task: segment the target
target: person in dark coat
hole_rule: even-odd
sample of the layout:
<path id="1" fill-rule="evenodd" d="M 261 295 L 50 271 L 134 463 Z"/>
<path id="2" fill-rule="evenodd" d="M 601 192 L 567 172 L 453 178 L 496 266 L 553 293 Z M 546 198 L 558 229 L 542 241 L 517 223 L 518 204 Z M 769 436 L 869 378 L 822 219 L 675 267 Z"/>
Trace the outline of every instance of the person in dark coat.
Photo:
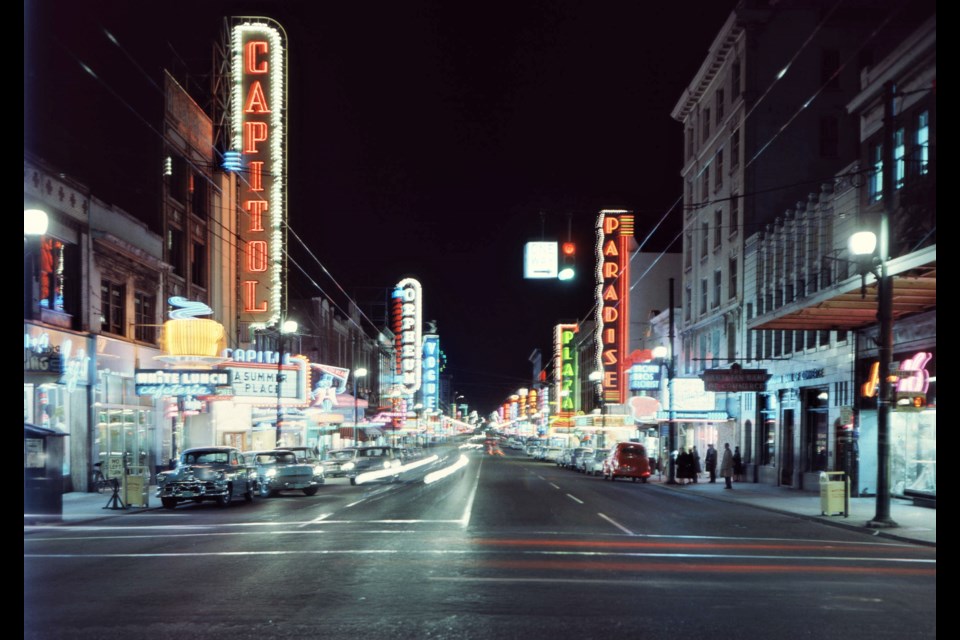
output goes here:
<path id="1" fill-rule="evenodd" d="M 680 482 L 680 484 L 687 484 L 692 479 L 693 467 L 693 458 L 690 452 L 685 450 L 681 449 L 677 459 L 677 478 Z"/>
<path id="2" fill-rule="evenodd" d="M 736 446 L 733 454 L 733 466 L 734 482 L 741 482 L 743 478 L 743 470 L 744 472 L 742 457 L 739 446 Z"/>
<path id="3" fill-rule="evenodd" d="M 701 458 L 696 446 L 694 446 L 691 452 L 693 460 L 694 471 L 693 478 L 693 482 L 698 482 L 699 477 L 703 470 L 701 462 Z"/>
<path id="4" fill-rule="evenodd" d="M 720 466 L 720 474 L 725 480 L 725 489 L 733 489 L 732 483 L 733 471 L 733 455 L 729 443 L 725 443 L 723 455 Z"/>
<path id="5" fill-rule="evenodd" d="M 706 469 L 710 477 L 709 483 L 716 483 L 717 459 L 717 450 L 715 449 L 713 444 L 709 444 L 708 447 L 705 458 Z"/>

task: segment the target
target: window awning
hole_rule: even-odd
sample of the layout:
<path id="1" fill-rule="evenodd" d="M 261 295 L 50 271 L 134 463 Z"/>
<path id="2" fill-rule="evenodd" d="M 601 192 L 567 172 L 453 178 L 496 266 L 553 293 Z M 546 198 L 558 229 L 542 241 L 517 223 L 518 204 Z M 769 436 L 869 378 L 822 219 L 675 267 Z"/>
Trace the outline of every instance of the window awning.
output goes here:
<path id="1" fill-rule="evenodd" d="M 853 330 L 877 324 L 877 280 L 872 274 L 867 274 L 866 289 L 862 292 L 862 281 L 859 275 L 847 279 L 834 286 L 784 305 L 770 312 L 759 316 L 748 322 L 748 330 Z M 936 309 L 936 246 L 934 245 L 908 255 L 888 261 L 888 271 L 893 281 L 893 295 L 892 312 L 894 322 L 901 317 Z"/>

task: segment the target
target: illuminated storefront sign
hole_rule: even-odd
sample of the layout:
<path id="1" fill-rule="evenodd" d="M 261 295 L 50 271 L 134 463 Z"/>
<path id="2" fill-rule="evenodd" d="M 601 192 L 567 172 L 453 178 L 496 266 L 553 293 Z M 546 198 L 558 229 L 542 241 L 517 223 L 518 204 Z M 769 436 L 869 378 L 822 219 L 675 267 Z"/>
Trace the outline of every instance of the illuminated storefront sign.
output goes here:
<path id="1" fill-rule="evenodd" d="M 425 335 L 423 339 L 423 370 L 422 393 L 422 402 L 424 409 L 431 410 L 437 409 L 439 404 L 439 384 L 440 362 L 439 335 Z"/>
<path id="2" fill-rule="evenodd" d="M 898 395 L 922 396 L 928 393 L 930 380 L 930 374 L 926 367 L 933 357 L 931 352 L 919 352 L 900 362 L 896 375 L 897 379 L 894 388 Z M 872 398 L 877 395 L 880 383 L 879 372 L 879 362 L 874 361 L 871 365 L 868 378 L 861 388 L 862 397 Z"/>
<path id="3" fill-rule="evenodd" d="M 304 406 L 309 402 L 309 364 L 304 358 L 290 358 L 287 365 L 280 367 L 268 365 L 246 364 L 234 364 L 223 367 L 229 376 L 229 386 L 235 403 L 274 405 L 278 402 L 277 380 L 279 367 L 283 376 L 280 386 L 279 400 L 282 404 Z"/>
<path id="4" fill-rule="evenodd" d="M 196 316 L 213 314 L 212 309 L 204 303 L 193 301 L 180 297 L 172 297 L 167 300 L 174 309 L 169 312 L 170 321 L 164 322 L 161 339 L 162 349 L 170 356 L 184 358 L 196 357 L 201 358 L 217 357 L 223 349 L 226 342 L 225 330 L 221 324 L 213 320 L 200 318 Z"/>
<path id="5" fill-rule="evenodd" d="M 554 363 L 556 394 L 559 405 L 558 414 L 562 416 L 570 416 L 576 411 L 574 387 L 577 377 L 577 352 L 573 341 L 575 335 L 578 331 L 578 324 L 557 324 L 554 329 Z"/>
<path id="6" fill-rule="evenodd" d="M 421 342 L 422 322 L 422 292 L 420 283 L 416 279 L 408 278 L 399 282 L 393 291 L 393 327 L 395 338 L 397 360 L 396 373 L 406 395 L 412 395 L 420 389 L 422 380 L 422 346 Z"/>
<path id="7" fill-rule="evenodd" d="M 602 385 L 605 402 L 609 404 L 621 404 L 626 397 L 625 357 L 628 347 L 629 309 L 629 263 L 634 243 L 634 217 L 623 211 L 604 210 L 600 212 L 596 227 L 597 232 L 596 345 L 598 371 L 603 372 Z"/>
<path id="8" fill-rule="evenodd" d="M 134 378 L 136 395 L 157 397 L 170 396 L 184 397 L 189 396 L 212 395 L 217 393 L 217 387 L 222 387 L 229 384 L 229 374 L 224 371 L 199 371 L 195 370 L 153 369 L 149 370 L 137 369 Z"/>
<path id="9" fill-rule="evenodd" d="M 629 388 L 632 390 L 652 390 L 659 389 L 660 384 L 661 366 L 658 364 L 642 363 L 633 365 L 629 370 Z"/>
<path id="10" fill-rule="evenodd" d="M 311 396 L 311 405 L 329 411 L 338 406 L 337 395 L 346 392 L 350 369 L 320 364 L 311 364 L 312 375 L 315 381 Z"/>
<path id="11" fill-rule="evenodd" d="M 277 22 L 264 18 L 236 19 L 232 29 L 233 112 L 232 116 L 231 151 L 241 152 L 245 169 L 239 182 L 239 201 L 243 212 L 238 227 L 240 238 L 240 320 L 259 327 L 278 323 L 282 299 L 286 205 L 285 199 L 286 119 L 286 79 L 287 69 L 284 32 Z"/>

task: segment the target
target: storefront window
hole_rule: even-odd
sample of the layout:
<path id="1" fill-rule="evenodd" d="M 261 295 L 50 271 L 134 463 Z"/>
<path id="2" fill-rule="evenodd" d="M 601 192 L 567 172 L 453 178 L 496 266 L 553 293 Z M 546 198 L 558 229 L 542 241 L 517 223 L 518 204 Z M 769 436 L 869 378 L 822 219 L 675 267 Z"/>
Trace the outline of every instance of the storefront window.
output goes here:
<path id="1" fill-rule="evenodd" d="M 936 408 L 919 411 L 896 411 L 891 413 L 891 476 L 892 494 L 897 495 L 920 495 L 936 497 Z"/>
<path id="2" fill-rule="evenodd" d="M 828 402 L 829 396 L 826 388 L 804 389 L 805 424 L 804 428 L 805 450 L 804 470 L 815 472 L 827 470 L 829 462 L 828 441 Z"/>
<path id="3" fill-rule="evenodd" d="M 154 410 L 149 406 L 141 405 L 142 399 L 135 395 L 134 379 L 107 372 L 101 372 L 97 393 L 98 398 L 94 439 L 92 454 L 94 463 L 100 463 L 105 477 L 117 477 L 130 472 L 153 474 L 155 468 L 155 445 Z"/>

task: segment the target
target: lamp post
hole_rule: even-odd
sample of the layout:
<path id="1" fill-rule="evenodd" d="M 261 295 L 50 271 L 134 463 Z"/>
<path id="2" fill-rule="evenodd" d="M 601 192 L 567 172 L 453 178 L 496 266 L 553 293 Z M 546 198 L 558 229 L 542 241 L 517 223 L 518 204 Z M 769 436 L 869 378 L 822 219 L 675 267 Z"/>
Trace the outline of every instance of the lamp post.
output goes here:
<path id="1" fill-rule="evenodd" d="M 676 436 L 674 418 L 674 402 L 673 381 L 674 377 L 673 366 L 673 359 L 667 347 L 661 346 L 653 348 L 653 356 L 660 362 L 661 366 L 666 368 L 667 374 L 668 414 L 668 476 L 667 480 L 668 484 L 676 484 L 676 471 L 675 460 L 673 453 L 676 449 Z"/>
<path id="2" fill-rule="evenodd" d="M 602 441 L 597 443 L 598 448 L 605 445 L 605 401 L 602 386 L 603 373 L 599 371 L 593 371 L 588 376 L 588 380 L 595 383 L 595 393 L 598 398 L 601 416 L 601 438 L 597 439 Z"/>
<path id="3" fill-rule="evenodd" d="M 358 439 L 358 432 L 357 428 L 358 420 L 358 378 L 364 378 L 368 373 L 366 368 L 361 367 L 354 370 L 353 373 L 353 385 L 354 407 L 354 415 L 353 438 L 355 447 L 359 444 Z"/>
<path id="4" fill-rule="evenodd" d="M 294 334 L 298 328 L 298 322 L 289 319 L 281 323 L 278 329 L 279 356 L 278 358 L 276 380 L 277 395 L 276 402 L 276 423 L 275 427 L 276 435 L 276 448 L 282 447 L 282 434 L 281 430 L 282 426 L 282 383 L 285 377 L 282 371 L 282 367 L 284 358 L 284 335 Z"/>

